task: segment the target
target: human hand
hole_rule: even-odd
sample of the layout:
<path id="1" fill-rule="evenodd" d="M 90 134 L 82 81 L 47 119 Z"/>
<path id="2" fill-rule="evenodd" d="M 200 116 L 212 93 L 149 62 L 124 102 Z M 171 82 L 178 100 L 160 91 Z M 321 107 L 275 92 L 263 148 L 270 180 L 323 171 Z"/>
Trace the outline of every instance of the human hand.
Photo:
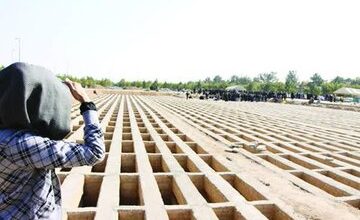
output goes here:
<path id="1" fill-rule="evenodd" d="M 71 92 L 73 97 L 81 103 L 85 102 L 89 102 L 91 101 L 87 94 L 86 94 L 85 90 L 81 85 L 80 83 L 74 82 L 67 78 L 66 78 L 64 82 L 69 88 Z"/>

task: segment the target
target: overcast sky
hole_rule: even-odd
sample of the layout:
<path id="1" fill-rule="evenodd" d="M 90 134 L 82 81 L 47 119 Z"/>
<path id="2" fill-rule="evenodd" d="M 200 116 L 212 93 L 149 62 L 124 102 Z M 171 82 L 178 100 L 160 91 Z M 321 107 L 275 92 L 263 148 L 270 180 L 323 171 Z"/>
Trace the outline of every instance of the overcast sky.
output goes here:
<path id="1" fill-rule="evenodd" d="M 249 0 L 245 1 L 235 0 L 150 0 L 107 1 L 77 0 L 48 1 L 32 0 L 0 0 L 0 64 L 7 65 L 18 60 L 18 43 L 14 38 L 21 37 L 21 61 L 42 65 L 57 73 L 68 73 L 78 76 L 89 75 L 98 78 L 106 77 L 116 81 L 122 79 L 135 80 L 185 81 L 203 79 L 208 76 L 212 77 L 218 74 L 224 78 L 228 78 L 232 75 L 246 75 L 254 78 L 258 73 L 274 71 L 282 81 L 289 70 L 296 70 L 301 80 L 307 79 L 316 72 L 321 74 L 326 79 L 331 79 L 338 75 L 351 78 L 360 77 L 360 3 L 356 0 Z"/>

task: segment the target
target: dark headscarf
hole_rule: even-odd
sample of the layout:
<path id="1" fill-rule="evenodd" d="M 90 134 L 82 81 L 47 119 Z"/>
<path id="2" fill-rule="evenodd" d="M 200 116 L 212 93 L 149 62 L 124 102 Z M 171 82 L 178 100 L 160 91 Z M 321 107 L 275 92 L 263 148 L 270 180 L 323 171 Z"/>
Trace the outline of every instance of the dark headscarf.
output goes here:
<path id="1" fill-rule="evenodd" d="M 70 132 L 70 114 L 72 101 L 69 89 L 51 72 L 43 67 L 22 63 L 15 63 L 0 71 L 0 128 L 25 129 L 29 129 L 38 132 L 39 135 L 57 140 L 62 139 Z"/>

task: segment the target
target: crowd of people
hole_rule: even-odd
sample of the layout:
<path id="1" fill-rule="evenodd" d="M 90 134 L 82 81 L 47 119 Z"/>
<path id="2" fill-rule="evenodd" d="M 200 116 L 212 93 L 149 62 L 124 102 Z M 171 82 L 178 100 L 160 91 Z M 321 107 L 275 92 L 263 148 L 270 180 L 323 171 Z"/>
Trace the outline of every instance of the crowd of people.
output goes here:
<path id="1" fill-rule="evenodd" d="M 336 101 L 335 95 L 331 94 L 327 94 L 321 97 L 313 94 L 295 93 L 276 92 L 254 91 L 224 90 L 226 89 L 199 89 L 201 90 L 186 91 L 186 97 L 187 99 L 195 97 L 199 97 L 199 99 L 208 99 L 230 101 L 238 101 L 261 102 L 266 102 L 270 101 L 275 102 L 284 102 L 287 98 L 292 99 L 305 99 L 309 100 L 309 103 L 313 103 L 316 100 L 322 100 L 332 102 Z"/>

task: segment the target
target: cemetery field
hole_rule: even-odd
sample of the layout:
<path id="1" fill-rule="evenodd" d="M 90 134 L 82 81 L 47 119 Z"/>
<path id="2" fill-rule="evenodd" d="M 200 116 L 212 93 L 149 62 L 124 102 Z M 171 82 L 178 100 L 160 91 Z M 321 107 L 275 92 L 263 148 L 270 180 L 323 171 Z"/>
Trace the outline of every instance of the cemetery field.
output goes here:
<path id="1" fill-rule="evenodd" d="M 122 92 L 106 92 L 92 97 L 98 108 L 98 114 L 104 134 L 106 149 L 105 159 L 95 166 L 56 170 L 61 182 L 64 219 L 149 219 L 170 219 L 174 220 L 207 219 L 235 220 L 246 219 L 360 219 L 360 112 L 271 103 L 219 102 L 200 100 L 191 100 L 170 96 L 159 96 Z M 72 131 L 67 137 L 68 141 L 82 142 L 83 136 L 83 123 L 77 103 L 72 110 Z"/>

